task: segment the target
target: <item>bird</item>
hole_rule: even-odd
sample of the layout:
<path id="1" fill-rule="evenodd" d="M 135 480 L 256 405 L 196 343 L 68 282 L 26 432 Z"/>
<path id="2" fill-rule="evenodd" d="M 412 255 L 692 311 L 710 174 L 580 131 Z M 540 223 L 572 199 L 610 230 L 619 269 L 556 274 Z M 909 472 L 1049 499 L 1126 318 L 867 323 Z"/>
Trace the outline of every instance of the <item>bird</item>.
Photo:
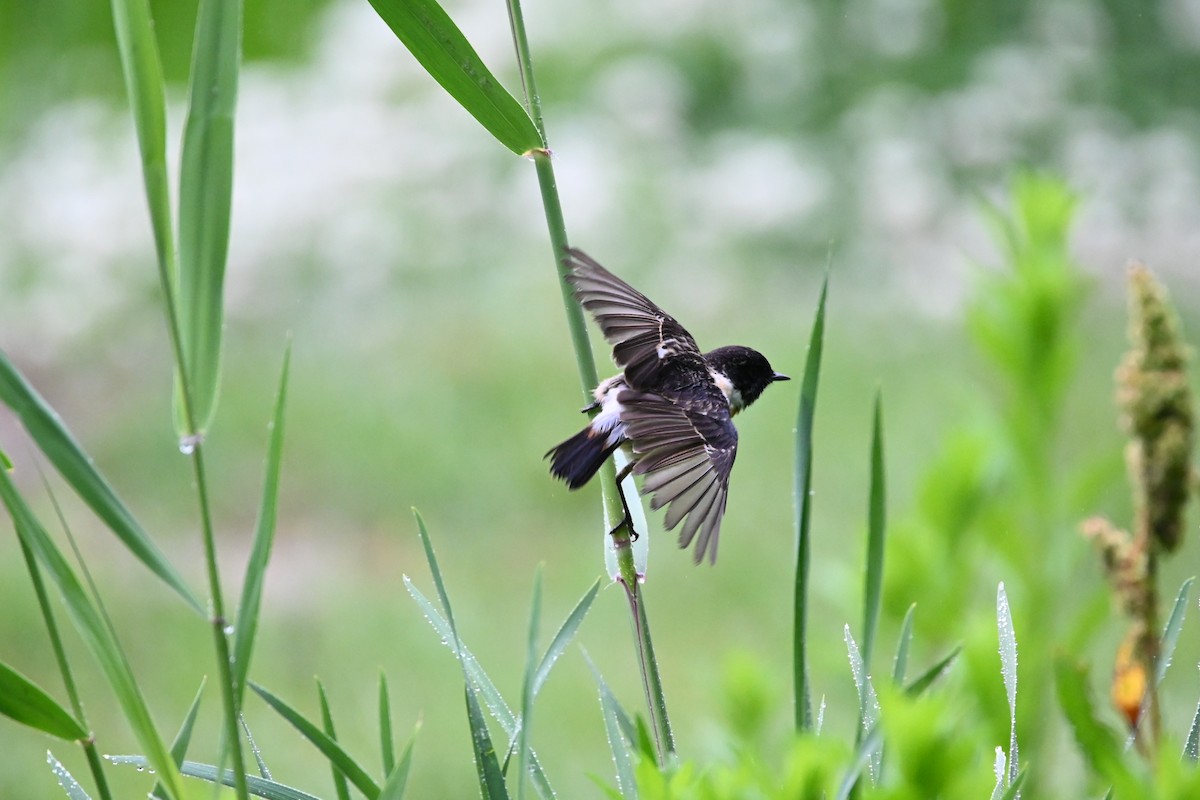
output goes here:
<path id="1" fill-rule="evenodd" d="M 692 336 L 675 318 L 578 248 L 565 251 L 566 279 L 583 308 L 590 312 L 612 349 L 612 358 L 621 371 L 599 383 L 585 412 L 597 412 L 584 429 L 547 451 L 551 473 L 574 491 L 587 483 L 617 448 L 624 448 L 631 461 L 618 477 L 618 485 L 630 472 L 643 478 L 641 495 L 650 495 L 653 511 L 667 506 L 664 524 L 668 531 L 683 523 L 678 540 L 684 550 L 695 541 L 694 562 L 716 561 L 718 536 L 726 507 L 730 475 L 737 451 L 738 435 L 731 418 L 755 402 L 769 385 L 790 378 L 774 370 L 764 355 L 748 347 L 733 345 L 703 353 Z M 624 519 L 613 530 L 626 526 L 636 540 L 627 505 Z"/>

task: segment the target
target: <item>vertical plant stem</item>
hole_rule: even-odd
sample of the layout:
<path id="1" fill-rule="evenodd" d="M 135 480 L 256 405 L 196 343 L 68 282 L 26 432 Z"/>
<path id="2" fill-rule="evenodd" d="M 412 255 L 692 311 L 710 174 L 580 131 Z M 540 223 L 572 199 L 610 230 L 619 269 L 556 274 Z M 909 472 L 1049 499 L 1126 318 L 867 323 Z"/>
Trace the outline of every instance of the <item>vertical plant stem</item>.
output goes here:
<path id="1" fill-rule="evenodd" d="M 88 723 L 73 675 L 64 649 L 56 620 L 46 592 L 44 583 L 34 555 L 24 540 L 18 537 L 19 542 L 51 642 L 54 653 L 67 693 L 74 717 L 88 727 Z M 97 792 L 101 800 L 112 800 L 103 766 L 95 745 L 94 736 L 91 735 L 81 743 L 96 785 Z"/>
<path id="2" fill-rule="evenodd" d="M 225 612 L 216 553 L 215 539 L 208 495 L 202 443 L 197 442 L 191 455 L 200 509 L 210 596 L 212 629 L 225 717 L 224 736 L 230 747 L 235 790 L 239 800 L 248 800 L 249 796 L 238 721 L 240 714 L 235 688 Z M 190 429 L 192 420 L 190 399 L 184 394 L 185 411 L 188 415 Z"/>
<path id="3" fill-rule="evenodd" d="M 521 8 L 519 0 L 506 0 L 527 108 L 542 140 L 542 147 L 527 154 L 534 160 L 561 291 L 585 402 L 590 402 L 592 390 L 599 380 L 582 309 L 565 279 L 569 270 L 563 259 L 568 243 L 564 219 L 556 182 Z M 661 680 L 653 653 L 652 640 L 632 550 L 629 530 L 622 526 L 611 533 L 621 579 L 629 602 L 644 690 L 655 736 L 660 764 L 675 751 Z M 623 518 L 614 464 L 610 458 L 599 472 L 606 519 L 618 520 Z"/>

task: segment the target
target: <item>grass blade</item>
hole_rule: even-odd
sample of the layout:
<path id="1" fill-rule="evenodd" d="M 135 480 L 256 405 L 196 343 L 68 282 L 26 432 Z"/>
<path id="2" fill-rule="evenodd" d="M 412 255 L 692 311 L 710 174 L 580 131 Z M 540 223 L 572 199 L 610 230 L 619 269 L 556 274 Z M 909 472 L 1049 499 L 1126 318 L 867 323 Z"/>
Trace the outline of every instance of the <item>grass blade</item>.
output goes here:
<path id="1" fill-rule="evenodd" d="M 381 789 L 359 764 L 335 741 L 314 724 L 285 702 L 257 684 L 250 682 L 250 687 L 279 714 L 290 723 L 331 762 L 334 767 L 349 779 L 352 784 L 370 800 L 375 800 Z"/>
<path id="2" fill-rule="evenodd" d="M 183 764 L 190 741 L 206 683 L 206 678 L 202 678 L 201 683 L 189 709 L 172 744 L 170 754 L 177 766 Z M 149 796 L 160 799 L 165 800 L 166 796 L 161 784 L 156 783 Z"/>
<path id="3" fill-rule="evenodd" d="M 535 572 L 534 586 L 532 595 L 525 670 L 523 680 L 521 722 L 516 743 L 518 773 L 517 778 L 517 800 L 524 800 L 530 761 L 530 733 L 534 695 L 534 681 L 538 666 L 537 652 L 538 648 L 537 635 L 540 625 L 542 586 L 542 567 L 539 565 Z"/>
<path id="4" fill-rule="evenodd" d="M 0 352 L 0 400 L 16 414 L 41 451 L 78 495 L 124 544 L 129 551 L 183 598 L 198 614 L 205 615 L 204 607 L 95 467 L 92 460 L 66 428 L 57 414 L 24 378 L 4 353 Z"/>
<path id="5" fill-rule="evenodd" d="M 66 741 L 84 740 L 88 734 L 86 728 L 48 694 L 31 681 L 4 663 L 0 662 L 0 713 L 15 721 Z"/>
<path id="6" fill-rule="evenodd" d="M 1017 674 L 1017 644 L 1010 606 L 1002 580 L 997 587 L 997 621 L 1001 667 L 1010 713 L 1010 747 L 1007 754 L 1010 785 L 1015 780 L 1019 772 L 1019 756 L 1016 726 Z"/>
<path id="7" fill-rule="evenodd" d="M 535 697 L 541 690 L 553 666 L 572 640 L 598 592 L 601 580 L 597 579 L 568 615 L 552 640 L 537 668 L 533 682 L 533 693 Z"/>
<path id="8" fill-rule="evenodd" d="M 962 645 L 957 645 L 945 656 L 905 687 L 905 693 L 912 697 L 919 697 L 946 671 L 962 651 Z"/>
<path id="9" fill-rule="evenodd" d="M 443 642 L 449 647 L 461 664 L 469 680 L 481 697 L 489 712 L 500 724 L 506 735 L 512 740 L 519 731 L 519 721 L 485 671 L 466 645 L 458 640 L 458 649 L 454 648 L 456 640 L 448 622 L 428 599 L 419 591 L 408 577 L 404 576 L 405 586 Z M 530 767 L 534 784 L 543 800 L 551 800 L 555 795 L 535 753 L 531 753 Z"/>
<path id="10" fill-rule="evenodd" d="M 470 114 L 503 145 L 519 155 L 543 146 L 542 139 L 525 108 L 498 82 L 449 16 L 435 0 L 369 0 L 377 13 L 429 74 Z"/>
<path id="11" fill-rule="evenodd" d="M 320 800 L 320 798 L 297 789 L 274 781 L 253 776 L 246 776 L 247 786 L 250 794 L 269 800 Z M 184 761 L 180 768 L 182 773 L 187 776 L 230 787 L 235 785 L 233 772 L 227 769 L 218 771 L 217 766 L 191 761 Z M 144 757 L 133 755 L 110 756 L 111 763 L 132 766 L 144 769 L 149 765 Z"/>
<path id="12" fill-rule="evenodd" d="M 896 654 L 893 663 L 893 683 L 898 686 L 902 686 L 906 675 L 908 655 L 912 639 L 912 630 L 915 607 L 915 603 L 909 606 L 901 625 Z"/>
<path id="13" fill-rule="evenodd" d="M 509 797 L 494 746 L 491 739 L 477 698 L 470 681 L 466 681 L 464 686 L 473 746 L 481 793 L 484 800 L 505 800 Z"/>
<path id="14" fill-rule="evenodd" d="M 850 625 L 844 625 L 844 637 L 847 648 L 851 669 L 859 700 L 859 725 L 856 735 L 856 744 L 860 744 L 879 724 L 880 708 L 871 678 L 850 629 Z M 868 753 L 869 759 L 870 775 L 873 783 L 879 779 L 882 760 L 882 741 L 879 748 Z"/>
<path id="15" fill-rule="evenodd" d="M 862 659 L 866 669 L 870 671 L 874 643 L 880 610 L 884 561 L 884 541 L 886 525 L 886 480 L 884 467 L 883 442 L 882 394 L 877 392 L 874 407 L 873 431 L 871 446 L 871 472 L 870 476 L 867 557 L 864 585 L 864 611 Z"/>
<path id="16" fill-rule="evenodd" d="M 1188 735 L 1184 749 L 1184 756 L 1192 762 L 1196 762 L 1200 756 L 1200 703 L 1198 703 L 1190 726 Z"/>
<path id="17" fill-rule="evenodd" d="M 322 683 L 318 678 L 317 685 L 322 722 L 324 731 L 332 741 L 336 742 L 336 732 L 325 689 Z M 339 800 L 349 800 L 349 790 L 346 777 L 331 760 L 332 778 L 337 796 Z"/>
<path id="18" fill-rule="evenodd" d="M 51 752 L 47 750 L 47 761 L 60 785 L 66 793 L 69 800 L 91 800 L 86 791 L 63 765 L 54 756 Z"/>
<path id="19" fill-rule="evenodd" d="M 880 726 L 876 725 L 864 736 L 856 749 L 853 763 L 840 784 L 834 800 L 846 800 L 850 797 L 858 783 L 863 771 L 871 762 L 874 754 L 880 752 L 884 744 L 883 733 Z"/>
<path id="20" fill-rule="evenodd" d="M 165 83 L 148 0 L 111 0 L 114 25 L 126 89 L 130 102 L 141 157 L 143 178 L 159 267 L 168 301 L 173 305 L 175 301 L 173 285 L 175 249 L 166 161 L 166 122 Z"/>
<path id="21" fill-rule="evenodd" d="M 412 755 L 419 726 L 418 725 L 395 766 L 388 770 L 387 778 L 381 790 L 378 800 L 402 800 L 405 792 L 408 778 L 411 769 Z"/>
<path id="22" fill-rule="evenodd" d="M 1155 678 L 1156 685 L 1161 684 L 1172 661 L 1182 628 L 1191 587 L 1196 578 L 1190 577 L 1182 583 L 1162 636 Z"/>
<path id="23" fill-rule="evenodd" d="M 218 390 L 223 316 L 223 287 L 229 238 L 233 174 L 234 117 L 236 105 L 242 19 L 242 0 L 202 0 L 198 13 L 192 66 L 189 111 L 183 137 L 180 174 L 178 307 L 184 358 L 191 413 L 178 413 L 178 419 L 185 422 L 180 436 L 202 435 L 212 419 Z"/>
<path id="24" fill-rule="evenodd" d="M 635 800 L 638 796 L 635 775 L 635 759 L 632 744 L 636 736 L 632 724 L 607 685 L 597 668 L 585 652 L 584 657 L 598 685 L 602 713 L 607 737 L 615 768 L 618 791 L 625 800 Z M 651 746 L 651 757 L 653 757 L 653 746 Z"/>
<path id="25" fill-rule="evenodd" d="M 793 658 L 794 706 L 796 728 L 800 731 L 811 731 L 813 724 L 811 693 L 807 664 L 807 608 L 810 555 L 811 548 L 809 534 L 811 519 L 811 475 L 813 456 L 813 426 L 823 345 L 825 312 L 828 283 L 828 273 L 823 282 L 811 335 L 800 397 L 797 422 L 794 499 L 796 512 L 797 547 L 794 583 Z"/>
<path id="26" fill-rule="evenodd" d="M 234 632 L 233 655 L 234 683 L 238 708 L 241 705 L 257 628 L 266 568 L 270 557 L 276 527 L 278 490 L 284 433 L 284 415 L 290 366 L 291 349 L 289 345 L 285 352 L 270 425 L 262 494 L 252 547 L 241 592 Z"/>
<path id="27" fill-rule="evenodd" d="M 1000 797 L 999 800 L 1017 800 L 1021 787 L 1025 781 L 1028 773 L 1023 770 L 1016 778 L 1012 780 L 1007 789 Z"/>
<path id="28" fill-rule="evenodd" d="M 5 470 L 0 470 L 0 498 L 7 508 L 19 536 L 40 561 L 56 584 L 77 630 L 99 663 L 130 726 L 171 797 L 178 799 L 183 797 L 181 777 L 165 745 L 158 734 L 135 677 L 110 625 L 91 600 L 65 558 L 25 503 Z"/>
<path id="29" fill-rule="evenodd" d="M 391 719 L 390 696 L 386 675 L 381 669 L 379 680 L 379 695 L 378 706 L 382 760 L 384 773 L 390 775 L 393 771 L 395 759 L 395 750 Z"/>

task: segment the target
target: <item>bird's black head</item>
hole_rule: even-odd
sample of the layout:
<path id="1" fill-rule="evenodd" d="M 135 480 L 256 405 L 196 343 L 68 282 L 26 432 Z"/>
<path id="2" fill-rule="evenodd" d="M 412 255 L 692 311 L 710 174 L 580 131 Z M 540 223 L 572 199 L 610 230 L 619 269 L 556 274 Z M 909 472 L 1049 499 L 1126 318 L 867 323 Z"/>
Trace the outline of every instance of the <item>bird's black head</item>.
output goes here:
<path id="1" fill-rule="evenodd" d="M 729 393 L 730 404 L 734 413 L 752 404 L 771 383 L 790 379 L 789 377 L 776 372 L 762 354 L 750 348 L 739 346 L 727 346 L 713 350 L 703 356 L 712 369 L 728 378 L 731 385 Z"/>

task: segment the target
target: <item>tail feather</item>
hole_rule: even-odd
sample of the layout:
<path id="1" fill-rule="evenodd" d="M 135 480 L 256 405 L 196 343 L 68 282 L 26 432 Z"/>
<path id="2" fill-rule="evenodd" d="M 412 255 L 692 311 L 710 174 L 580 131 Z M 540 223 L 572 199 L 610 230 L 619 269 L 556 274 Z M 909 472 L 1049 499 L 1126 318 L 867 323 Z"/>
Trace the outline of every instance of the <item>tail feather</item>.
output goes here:
<path id="1" fill-rule="evenodd" d="M 546 455 L 551 460 L 550 471 L 556 477 L 565 481 L 570 489 L 577 489 L 587 483 L 605 461 L 619 445 L 620 441 L 608 444 L 609 437 L 589 426 L 551 449 Z"/>

